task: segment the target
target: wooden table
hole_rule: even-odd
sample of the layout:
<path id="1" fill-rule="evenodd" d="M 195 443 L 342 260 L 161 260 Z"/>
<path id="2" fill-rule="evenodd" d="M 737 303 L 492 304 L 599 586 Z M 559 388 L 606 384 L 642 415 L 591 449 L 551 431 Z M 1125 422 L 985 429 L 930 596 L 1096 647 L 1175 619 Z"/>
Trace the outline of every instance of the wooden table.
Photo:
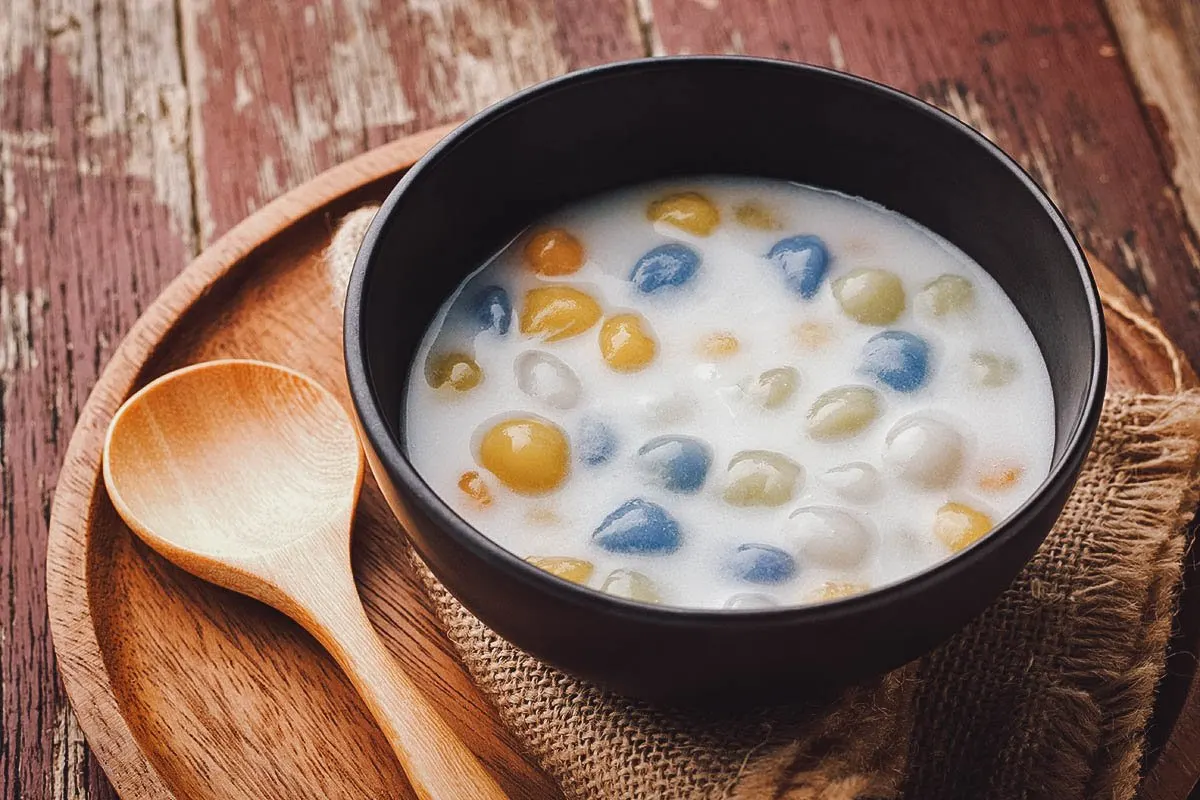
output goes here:
<path id="1" fill-rule="evenodd" d="M 958 115 L 1015 155 L 1063 208 L 1085 246 L 1105 260 L 1200 366 L 1200 0 L 335 0 L 0 0 L 0 608 L 0 790 L 5 798 L 109 798 L 115 795 L 89 754 L 57 680 L 45 608 L 46 525 L 58 467 L 80 407 L 113 349 L 145 305 L 200 249 L 267 200 L 349 156 L 409 132 L 458 118 L 537 80 L 601 61 L 664 53 L 731 52 L 797 59 L 852 71 L 906 89 Z M 1157 798 L 1186 796 L 1179 777 L 1200 746 L 1160 767 Z"/>

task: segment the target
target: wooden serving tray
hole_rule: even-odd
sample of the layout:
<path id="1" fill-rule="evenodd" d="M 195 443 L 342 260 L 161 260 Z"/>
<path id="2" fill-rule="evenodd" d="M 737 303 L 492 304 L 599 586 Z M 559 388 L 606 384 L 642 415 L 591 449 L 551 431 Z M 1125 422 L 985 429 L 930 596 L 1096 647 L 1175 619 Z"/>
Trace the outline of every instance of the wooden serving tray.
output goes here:
<path id="1" fill-rule="evenodd" d="M 148 380 L 187 364 L 216 358 L 249 357 L 282 363 L 313 376 L 348 403 L 342 364 L 340 312 L 321 257 L 341 215 L 382 199 L 395 182 L 447 129 L 438 129 L 398 141 L 337 167 L 275 201 L 232 230 L 188 267 L 138 321 L 105 370 L 84 408 L 68 450 L 54 500 L 48 556 L 48 601 L 55 649 L 66 690 L 90 745 L 122 798 L 387 798 L 412 796 L 381 734 L 337 667 L 299 627 L 265 606 L 192 578 L 151 552 L 124 527 L 108 501 L 99 471 L 104 430 L 120 403 Z M 354 533 L 354 567 L 370 617 L 394 653 L 513 797 L 558 797 L 554 784 L 527 760 L 455 660 L 403 552 L 400 530 L 370 479 L 366 481 Z M 1195 376 L 1156 325 L 1135 313 L 1138 303 L 1106 269 L 1097 270 L 1108 309 L 1112 385 L 1166 393 L 1197 382 Z M 1194 778 L 1184 750 L 1169 764 L 1170 746 L 1153 770 L 1174 769 Z M 1173 707 L 1159 717 L 1173 721 L 1186 696 L 1187 681 L 1177 681 Z M 1186 621 L 1185 646 L 1200 640 L 1200 619 Z M 1195 732 L 1196 722 L 1186 710 L 1176 730 Z"/>

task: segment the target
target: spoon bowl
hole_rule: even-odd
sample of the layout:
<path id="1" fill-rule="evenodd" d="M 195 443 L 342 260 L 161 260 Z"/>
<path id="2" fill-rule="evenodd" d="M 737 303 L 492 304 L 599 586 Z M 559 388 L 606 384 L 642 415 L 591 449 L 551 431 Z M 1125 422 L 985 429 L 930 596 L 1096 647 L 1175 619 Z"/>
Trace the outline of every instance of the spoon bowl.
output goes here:
<path id="1" fill-rule="evenodd" d="M 335 397 L 307 376 L 277 365 L 247 360 L 222 360 L 187 367 L 157 379 L 129 398 L 114 416 L 106 436 L 102 465 L 105 483 L 116 510 L 135 533 L 166 558 L 199 577 L 267 603 L 299 622 L 327 649 L 345 671 L 388 738 L 418 798 L 504 798 L 502 790 L 394 660 L 373 629 L 358 597 L 350 562 L 351 525 L 363 474 L 363 458 L 352 422 Z"/>
<path id="2" fill-rule="evenodd" d="M 107 489 L 120 515 L 153 547 L 220 563 L 237 563 L 259 557 L 311 536 L 337 536 L 348 530 L 363 475 L 363 460 L 352 423 L 334 397 L 307 377 L 282 367 L 251 361 L 218 361 L 187 367 L 148 385 L 122 406 L 113 419 L 106 442 L 103 467 Z"/>

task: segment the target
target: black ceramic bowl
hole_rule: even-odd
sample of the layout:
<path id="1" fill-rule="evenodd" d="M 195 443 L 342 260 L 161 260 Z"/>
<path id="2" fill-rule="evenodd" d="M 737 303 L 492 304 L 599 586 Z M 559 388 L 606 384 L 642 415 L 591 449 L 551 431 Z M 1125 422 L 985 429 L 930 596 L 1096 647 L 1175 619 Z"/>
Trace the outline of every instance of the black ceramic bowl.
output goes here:
<path id="1" fill-rule="evenodd" d="M 1050 530 L 1077 476 L 1097 424 L 1105 385 L 1106 357 L 1099 297 L 1081 251 L 1052 203 L 1014 162 L 976 132 L 921 101 L 865 80 L 799 64 L 741 58 L 680 57 L 620 63 L 579 72 L 532 88 L 489 108 L 454 131 L 410 170 L 381 207 L 356 259 L 345 311 L 345 353 L 349 380 L 372 470 L 416 548 L 445 586 L 484 623 L 521 648 L 554 665 L 628 693 L 659 697 L 714 696 L 765 687 L 802 687 L 850 680 L 912 660 L 961 627 L 1007 587 Z M 755 611 L 691 610 L 633 604 L 553 577 L 503 550 L 462 520 L 415 471 L 407 456 L 402 406 L 409 368 L 425 329 L 444 300 L 464 277 L 532 221 L 559 206 L 617 187 L 666 177 L 718 173 L 760 176 L 806 183 L 868 198 L 915 220 L 950 240 L 983 266 L 1011 296 L 1043 350 L 1053 387 L 1057 429 L 1052 470 L 1035 495 L 984 539 L 952 558 L 903 581 L 856 597 L 816 606 Z"/>

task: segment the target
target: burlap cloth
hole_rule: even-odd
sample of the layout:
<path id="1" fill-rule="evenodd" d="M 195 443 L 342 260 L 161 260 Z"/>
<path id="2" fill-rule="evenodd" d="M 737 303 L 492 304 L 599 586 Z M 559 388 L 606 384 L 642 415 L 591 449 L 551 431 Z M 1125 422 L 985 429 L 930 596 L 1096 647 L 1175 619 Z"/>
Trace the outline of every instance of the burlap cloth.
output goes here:
<path id="1" fill-rule="evenodd" d="M 983 614 L 942 647 L 915 663 L 818 705 L 797 704 L 719 713 L 654 707 L 617 696 L 544 665 L 501 639 L 460 606 L 414 556 L 450 638 L 472 676 L 534 758 L 559 782 L 567 796 L 582 798 L 749 798 L 844 800 L 964 798 L 1130 798 L 1138 785 L 1147 722 L 1164 663 L 1189 520 L 1197 498 L 1196 468 L 1200 450 L 1200 392 L 1173 395 L 1109 394 L 1091 454 L 1057 525 L 1012 586 Z M 332 279 L 342 286 L 373 208 L 348 216 L 328 253 Z"/>

